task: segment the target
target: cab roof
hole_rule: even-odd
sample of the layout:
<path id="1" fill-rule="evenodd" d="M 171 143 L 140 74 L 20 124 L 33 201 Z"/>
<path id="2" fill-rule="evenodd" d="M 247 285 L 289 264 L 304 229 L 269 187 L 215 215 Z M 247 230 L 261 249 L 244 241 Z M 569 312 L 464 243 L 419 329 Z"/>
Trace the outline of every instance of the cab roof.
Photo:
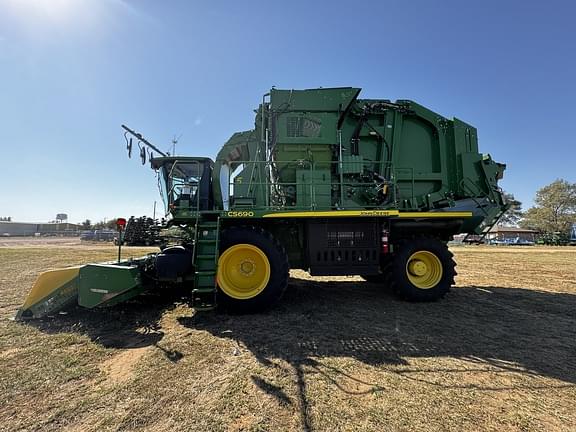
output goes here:
<path id="1" fill-rule="evenodd" d="M 191 162 L 204 162 L 209 161 L 210 165 L 214 163 L 211 158 L 205 157 L 180 156 L 179 156 L 169 156 L 165 157 L 155 157 L 150 160 L 151 166 L 154 169 L 159 169 L 160 167 L 169 163 L 180 162 L 180 163 Z"/>

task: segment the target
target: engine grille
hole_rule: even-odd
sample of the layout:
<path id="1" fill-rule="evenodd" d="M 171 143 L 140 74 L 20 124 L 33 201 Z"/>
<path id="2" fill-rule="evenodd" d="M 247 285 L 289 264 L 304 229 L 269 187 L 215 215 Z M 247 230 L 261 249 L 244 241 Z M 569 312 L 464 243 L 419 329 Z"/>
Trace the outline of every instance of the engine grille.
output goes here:
<path id="1" fill-rule="evenodd" d="M 356 222 L 326 221 L 308 222 L 308 259 L 311 275 L 340 275 L 375 274 L 379 273 L 380 254 L 378 224 L 374 221 L 368 221 L 360 223 Z"/>

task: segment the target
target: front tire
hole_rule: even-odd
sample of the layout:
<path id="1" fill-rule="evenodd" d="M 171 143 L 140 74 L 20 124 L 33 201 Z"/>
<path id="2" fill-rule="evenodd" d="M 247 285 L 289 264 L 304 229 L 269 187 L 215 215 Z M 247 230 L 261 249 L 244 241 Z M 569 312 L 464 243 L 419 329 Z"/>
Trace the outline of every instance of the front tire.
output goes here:
<path id="1" fill-rule="evenodd" d="M 391 263 L 390 274 L 391 286 L 396 295 L 408 301 L 421 302 L 434 301 L 444 297 L 454 283 L 454 278 L 456 274 L 453 255 L 442 241 L 431 238 L 415 238 L 417 239 L 403 240 L 394 246 L 394 256 Z"/>
<path id="2" fill-rule="evenodd" d="M 271 234 L 261 229 L 252 227 L 234 227 L 226 230 L 222 233 L 217 275 L 218 287 L 218 303 L 223 309 L 237 313 L 250 313 L 257 312 L 270 308 L 280 300 L 287 286 L 289 274 L 289 267 L 287 254 L 281 245 L 273 238 Z"/>

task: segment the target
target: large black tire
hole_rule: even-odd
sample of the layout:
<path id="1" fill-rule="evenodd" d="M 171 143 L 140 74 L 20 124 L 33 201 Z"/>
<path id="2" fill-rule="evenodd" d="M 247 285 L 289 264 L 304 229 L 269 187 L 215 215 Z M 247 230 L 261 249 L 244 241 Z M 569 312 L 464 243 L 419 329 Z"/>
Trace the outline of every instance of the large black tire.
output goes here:
<path id="1" fill-rule="evenodd" d="M 444 297 L 454 283 L 454 278 L 456 274 L 453 255 L 448 249 L 445 243 L 437 239 L 421 237 L 419 238 L 403 240 L 394 245 L 394 252 L 390 267 L 390 281 L 392 289 L 397 296 L 406 300 L 416 302 L 428 302 L 437 300 Z M 421 257 L 430 260 L 427 267 L 435 267 L 437 262 L 436 272 L 432 271 L 421 276 L 416 274 L 415 264 L 420 260 L 414 258 Z"/>
<path id="2" fill-rule="evenodd" d="M 221 308 L 229 312 L 238 313 L 253 313 L 265 310 L 276 304 L 285 292 L 288 283 L 289 273 L 289 265 L 287 253 L 277 240 L 273 238 L 271 234 L 259 228 L 245 226 L 229 228 L 221 233 L 220 254 L 221 258 L 218 270 L 219 285 L 218 290 L 218 303 Z M 226 276 L 226 269 L 220 268 L 222 262 L 229 262 L 221 260 L 224 255 L 232 246 L 246 244 L 259 249 L 266 257 L 269 267 L 269 280 L 263 289 L 256 295 L 249 298 L 236 298 L 230 294 L 234 287 L 226 289 L 223 280 Z M 228 278 L 228 286 L 233 285 L 233 279 Z"/>

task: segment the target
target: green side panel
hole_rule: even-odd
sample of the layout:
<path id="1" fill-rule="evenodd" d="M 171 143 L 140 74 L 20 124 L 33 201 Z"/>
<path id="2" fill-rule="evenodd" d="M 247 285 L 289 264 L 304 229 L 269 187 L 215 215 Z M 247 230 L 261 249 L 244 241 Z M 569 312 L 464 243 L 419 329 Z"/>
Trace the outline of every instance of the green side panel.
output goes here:
<path id="1" fill-rule="evenodd" d="M 355 98 L 361 89 L 358 88 L 345 87 L 341 88 L 332 88 L 299 90 L 282 90 L 272 89 L 270 95 L 271 109 L 279 111 L 287 110 L 296 111 L 344 111 Z"/>
<path id="2" fill-rule="evenodd" d="M 278 116 L 279 135 L 277 139 L 279 143 L 302 144 L 312 145 L 331 144 L 335 144 L 337 137 L 337 123 L 339 116 L 337 112 L 320 113 L 316 112 L 302 112 L 297 111 L 284 114 Z"/>
<path id="3" fill-rule="evenodd" d="M 476 128 L 454 117 L 453 122 L 454 134 L 456 145 L 456 152 L 459 153 L 467 152 L 471 152 L 478 153 L 478 141 L 477 132 Z"/>
<path id="4" fill-rule="evenodd" d="M 245 161 L 250 159 L 250 150 L 251 143 L 257 139 L 255 135 L 254 131 L 244 131 L 235 133 L 224 145 L 218 153 L 216 159 L 218 161 L 225 161 L 232 164 L 233 167 L 233 161 Z"/>
<path id="5" fill-rule="evenodd" d="M 460 193 L 464 196 L 469 196 L 476 197 L 484 195 L 485 191 L 484 173 L 482 171 L 480 164 L 483 156 L 478 153 L 462 153 L 460 156 L 460 167 L 462 174 L 462 179 L 460 183 Z"/>
<path id="6" fill-rule="evenodd" d="M 279 183 L 296 183 L 296 170 L 307 170 L 330 169 L 332 158 L 332 152 L 329 145 L 317 145 L 311 146 L 304 144 L 291 145 L 285 144 L 278 144 L 275 154 L 275 160 L 280 161 L 276 163 L 279 174 Z"/>
<path id="7" fill-rule="evenodd" d="M 256 195 L 254 192 L 256 186 L 252 184 L 249 180 L 251 168 L 253 168 L 253 165 L 248 165 L 248 169 L 244 169 L 233 181 L 231 184 L 231 191 L 236 199 L 246 198 L 250 197 L 252 201 Z"/>
<path id="8" fill-rule="evenodd" d="M 402 126 L 401 142 L 396 146 L 397 154 L 395 158 L 396 165 L 399 167 L 412 167 L 416 175 L 431 173 L 438 173 L 441 171 L 438 136 L 436 129 L 433 125 L 420 118 L 405 116 Z"/>
<path id="9" fill-rule="evenodd" d="M 331 175 L 329 170 L 316 170 L 312 173 L 308 170 L 297 170 L 297 206 L 301 208 L 326 208 L 331 206 Z"/>
<path id="10" fill-rule="evenodd" d="M 419 117 L 404 116 L 399 142 L 395 144 L 396 153 L 394 159 L 394 165 L 397 170 L 398 191 L 409 191 L 409 195 L 421 198 L 440 190 L 442 183 L 442 168 L 438 134 L 434 125 Z M 411 205 L 417 206 L 415 202 Z M 400 198 L 405 198 L 407 194 Z"/>
<path id="11" fill-rule="evenodd" d="M 78 304 L 84 307 L 91 308 L 103 305 L 111 305 L 128 299 L 141 293 L 144 289 L 141 283 L 140 268 L 135 265 L 92 264 L 83 267 L 79 272 L 78 293 Z"/>

